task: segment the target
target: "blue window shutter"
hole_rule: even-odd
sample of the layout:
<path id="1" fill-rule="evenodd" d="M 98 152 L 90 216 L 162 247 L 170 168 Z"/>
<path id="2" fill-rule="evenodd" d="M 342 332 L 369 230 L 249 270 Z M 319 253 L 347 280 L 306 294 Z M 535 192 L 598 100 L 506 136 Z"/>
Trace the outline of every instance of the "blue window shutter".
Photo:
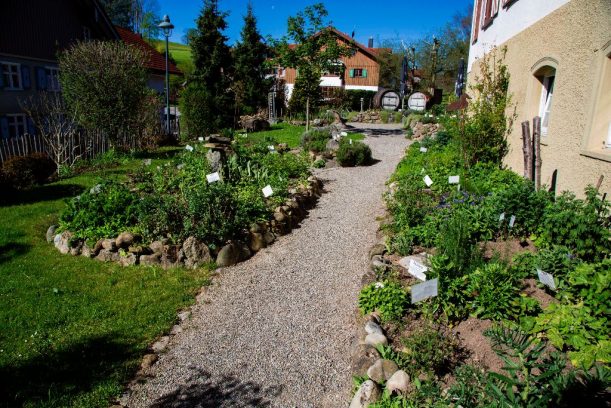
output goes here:
<path id="1" fill-rule="evenodd" d="M 3 116 L 1 117 L 0 118 L 0 136 L 4 139 L 9 139 L 9 135 L 8 118 Z"/>
<path id="2" fill-rule="evenodd" d="M 351 78 L 355 77 L 354 76 L 354 69 L 350 69 L 349 72 L 350 79 Z"/>
<path id="3" fill-rule="evenodd" d="M 367 77 L 367 70 L 363 68 L 362 71 L 362 77 L 365 78 Z"/>
<path id="4" fill-rule="evenodd" d="M 30 71 L 30 67 L 26 65 L 21 65 L 21 70 L 22 88 L 26 90 L 31 88 Z"/>
<path id="5" fill-rule="evenodd" d="M 36 67 L 37 88 L 39 90 L 46 90 L 47 86 L 46 76 L 46 72 L 44 68 L 42 67 Z"/>
<path id="6" fill-rule="evenodd" d="M 33 121 L 29 116 L 26 121 L 27 121 L 27 133 L 31 135 L 35 135 L 36 133 L 36 129 L 34 125 Z"/>

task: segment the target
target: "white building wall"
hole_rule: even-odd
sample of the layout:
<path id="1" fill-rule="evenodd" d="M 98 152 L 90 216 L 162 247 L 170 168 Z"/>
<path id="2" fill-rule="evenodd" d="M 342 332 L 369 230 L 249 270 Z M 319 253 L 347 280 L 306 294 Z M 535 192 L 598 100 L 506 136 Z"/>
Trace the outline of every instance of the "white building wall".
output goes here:
<path id="1" fill-rule="evenodd" d="M 483 29 L 481 28 L 484 18 L 483 9 L 479 21 L 480 27 L 477 42 L 470 47 L 468 66 L 469 72 L 475 60 L 480 58 L 494 46 L 502 44 L 554 11 L 572 0 L 518 0 L 513 3 L 507 8 L 502 7 L 503 0 L 492 0 L 498 3 L 498 14 L 487 28 Z M 478 0 L 474 0 L 473 25 L 476 23 L 477 10 L 476 9 Z M 472 36 L 476 28 L 472 27 Z M 482 3 L 486 3 L 486 0 L 482 0 Z M 540 41 L 545 41 L 544 37 Z"/>

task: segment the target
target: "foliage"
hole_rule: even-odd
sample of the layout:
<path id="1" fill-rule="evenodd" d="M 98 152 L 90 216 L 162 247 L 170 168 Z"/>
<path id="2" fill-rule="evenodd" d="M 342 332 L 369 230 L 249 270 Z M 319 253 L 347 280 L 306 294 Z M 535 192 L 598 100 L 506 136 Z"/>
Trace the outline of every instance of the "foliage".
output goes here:
<path id="1" fill-rule="evenodd" d="M 105 42 L 95 40 L 84 42 L 77 42 L 59 56 L 59 78 L 62 89 L 62 94 L 70 111 L 75 113 L 77 121 L 86 128 L 104 130 L 113 145 L 117 146 L 119 134 L 128 131 L 138 119 L 141 108 L 148 93 L 144 53 L 138 49 L 121 42 Z"/>
<path id="2" fill-rule="evenodd" d="M 403 315 L 408 305 L 408 297 L 406 291 L 401 285 L 390 281 L 376 282 L 369 285 L 362 289 L 359 298 L 359 308 L 361 313 L 365 314 L 378 311 L 382 320 L 385 321 L 399 320 Z"/>
<path id="3" fill-rule="evenodd" d="M 354 90 L 345 90 L 344 96 L 343 107 L 350 110 L 359 112 L 361 109 L 361 97 L 363 100 L 363 109 L 366 110 L 371 108 L 373 102 L 373 98 L 376 93 L 375 91 L 359 90 Z"/>
<path id="4" fill-rule="evenodd" d="M 480 259 L 481 255 L 477 245 L 477 240 L 473 230 L 473 225 L 467 209 L 460 208 L 452 213 L 452 216 L 447 219 L 442 225 L 437 240 L 437 246 L 440 254 L 445 255 L 455 271 L 455 275 L 459 276 L 469 272 L 474 264 Z"/>
<path id="5" fill-rule="evenodd" d="M 280 42 L 276 42 L 276 58 L 274 63 L 286 68 L 293 68 L 299 71 L 289 106 L 290 110 L 294 112 L 304 112 L 307 99 L 311 110 L 319 104 L 321 99 L 320 78 L 323 72 L 333 72 L 339 69 L 343 70 L 343 65 L 338 66 L 336 62 L 340 57 L 349 55 L 353 48 L 353 44 L 346 44 L 338 42 L 337 37 L 329 28 L 332 24 L 325 20 L 328 14 L 322 2 L 305 7 L 304 12 L 299 12 L 296 16 L 287 18 L 287 33 Z"/>
<path id="6" fill-rule="evenodd" d="M 515 277 L 503 264 L 497 263 L 487 263 L 470 274 L 468 290 L 474 297 L 471 303 L 472 313 L 480 319 L 502 320 L 512 315 L 515 310 L 515 300 L 518 296 L 519 288 L 518 283 Z"/>
<path id="7" fill-rule="evenodd" d="M 331 138 L 331 131 L 327 128 L 323 128 L 321 129 L 313 129 L 303 133 L 301 140 L 301 145 L 304 151 L 312 151 L 317 153 L 321 153 L 326 151 L 326 147 L 327 143 Z"/>
<path id="8" fill-rule="evenodd" d="M 257 27 L 257 22 L 253 12 L 252 5 L 250 2 L 247 6 L 247 13 L 244 17 L 244 25 L 241 32 L 241 39 L 233 49 L 233 55 L 235 72 L 233 86 L 236 90 L 236 97 L 237 109 L 244 114 L 252 114 L 265 107 L 267 102 L 267 95 L 271 85 L 270 81 L 265 78 L 266 73 L 264 64 L 267 58 L 268 50 L 262 39 Z"/>
<path id="9" fill-rule="evenodd" d="M 597 190 L 590 186 L 586 189 L 585 200 L 576 199 L 573 193 L 567 192 L 562 193 L 553 204 L 547 207 L 542 218 L 541 232 L 536 244 L 545 247 L 559 245 L 566 246 L 575 255 L 586 261 L 595 261 L 603 259 L 611 253 L 611 205 L 608 200 L 603 200 Z"/>
<path id="10" fill-rule="evenodd" d="M 470 365 L 465 364 L 458 367 L 453 373 L 456 381 L 449 389 L 447 395 L 448 400 L 452 402 L 456 407 L 461 406 L 464 408 L 472 408 L 492 406 L 493 399 L 487 395 L 486 390 L 487 379 L 484 371 Z"/>
<path id="11" fill-rule="evenodd" d="M 356 141 L 350 143 L 351 139 L 340 139 L 340 146 L 336 153 L 336 157 L 339 164 L 343 167 L 349 167 L 365 165 L 369 164 L 372 159 L 372 153 L 370 148 L 364 143 Z"/>
<path id="12" fill-rule="evenodd" d="M 19 190 L 25 190 L 30 189 L 37 184 L 43 184 L 48 180 L 50 176 L 54 174 L 56 167 L 53 161 L 45 153 L 31 153 L 26 156 L 14 156 L 9 158 L 5 161 L 0 169 L 0 185 L 4 185 Z"/>
<path id="13" fill-rule="evenodd" d="M 191 46 L 195 70 L 181 101 L 182 112 L 191 136 L 202 136 L 232 125 L 233 120 L 232 111 L 229 107 L 233 106 L 233 97 L 230 91 L 230 77 L 232 73 L 232 59 L 226 36 L 222 33 L 227 27 L 225 19 L 227 14 L 218 10 L 218 0 L 205 0 L 202 10 L 196 21 L 196 31 L 191 39 Z"/>
<path id="14" fill-rule="evenodd" d="M 403 365 L 412 377 L 416 377 L 421 373 L 433 374 L 439 377 L 450 371 L 456 363 L 455 359 L 459 351 L 459 345 L 457 339 L 452 337 L 451 333 L 445 333 L 432 326 L 425 326 L 402 340 L 404 347 L 402 350 L 403 358 L 407 363 Z"/>

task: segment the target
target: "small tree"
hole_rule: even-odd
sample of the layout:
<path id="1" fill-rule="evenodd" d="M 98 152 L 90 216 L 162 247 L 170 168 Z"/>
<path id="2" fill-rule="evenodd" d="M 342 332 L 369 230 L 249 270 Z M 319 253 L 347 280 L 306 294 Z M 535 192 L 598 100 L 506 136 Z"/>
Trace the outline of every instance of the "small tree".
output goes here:
<path id="1" fill-rule="evenodd" d="M 254 113 L 260 108 L 265 107 L 267 99 L 267 94 L 271 86 L 271 82 L 265 78 L 265 63 L 268 52 L 267 46 L 263 43 L 262 38 L 258 31 L 256 19 L 253 13 L 252 4 L 248 3 L 247 13 L 244 17 L 244 25 L 241 34 L 241 39 L 234 49 L 234 65 L 235 69 L 234 78 L 234 86 L 236 89 L 236 101 L 238 104 L 238 111 L 248 114 Z"/>
<path id="2" fill-rule="evenodd" d="M 309 99 L 310 108 L 318 106 L 321 100 L 320 79 L 323 72 L 333 72 L 342 71 L 344 65 L 338 64 L 340 57 L 349 56 L 353 51 L 354 47 L 352 43 L 341 42 L 331 29 L 331 22 L 324 20 L 329 14 L 322 3 L 318 3 L 311 6 L 306 7 L 303 12 L 299 12 L 295 17 L 289 17 L 287 23 L 288 27 L 286 36 L 276 45 L 277 54 L 276 63 L 284 67 L 297 69 L 298 73 L 289 106 L 292 111 L 303 111 Z M 293 45 L 289 46 L 290 41 Z"/>
<path id="3" fill-rule="evenodd" d="M 60 79 L 63 94 L 69 110 L 77 114 L 76 118 L 79 124 L 90 129 L 100 129 L 106 133 L 113 147 L 117 147 L 117 141 L 120 133 L 127 130 L 138 117 L 140 108 L 148 90 L 146 83 L 147 75 L 144 66 L 144 55 L 139 49 L 129 46 L 122 42 L 89 41 L 76 43 L 59 57 Z"/>
<path id="4" fill-rule="evenodd" d="M 207 134 L 231 126 L 233 118 L 233 98 L 231 94 L 231 88 L 230 77 L 232 69 L 232 62 L 230 50 L 226 43 L 227 39 L 222 33 L 226 28 L 225 18 L 227 14 L 218 10 L 218 0 L 205 0 L 203 9 L 196 22 L 197 26 L 196 31 L 191 38 L 191 46 L 195 68 L 194 74 L 182 95 L 181 108 L 189 132 L 192 136 Z"/>

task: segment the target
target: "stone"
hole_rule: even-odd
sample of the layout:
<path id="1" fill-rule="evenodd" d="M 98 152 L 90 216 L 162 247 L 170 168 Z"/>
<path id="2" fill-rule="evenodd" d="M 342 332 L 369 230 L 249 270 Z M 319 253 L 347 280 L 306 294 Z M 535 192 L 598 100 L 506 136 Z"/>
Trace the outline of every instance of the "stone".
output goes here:
<path id="1" fill-rule="evenodd" d="M 327 142 L 326 146 L 326 150 L 333 152 L 336 152 L 339 148 L 339 143 L 337 140 L 331 139 Z"/>
<path id="2" fill-rule="evenodd" d="M 386 388 L 390 394 L 395 393 L 407 394 L 411 389 L 410 377 L 406 372 L 402 370 L 398 370 L 389 378 L 386 384 Z"/>
<path id="3" fill-rule="evenodd" d="M 289 144 L 284 143 L 280 143 L 276 146 L 276 150 L 281 153 L 288 152 L 290 149 L 288 145 Z"/>
<path id="4" fill-rule="evenodd" d="M 268 245 L 272 244 L 275 240 L 276 238 L 274 234 L 270 231 L 266 231 L 263 235 L 263 237 L 265 241 L 266 244 Z"/>
<path id="5" fill-rule="evenodd" d="M 250 235 L 250 248 L 253 252 L 257 252 L 266 247 L 267 247 L 267 244 L 264 238 L 264 235 L 260 233 L 256 232 L 251 232 Z"/>
<path id="6" fill-rule="evenodd" d="M 92 256 L 97 256 L 102 249 L 103 249 L 102 244 L 104 240 L 102 239 L 101 239 L 97 241 L 92 250 Z"/>
<path id="7" fill-rule="evenodd" d="M 138 256 L 132 253 L 128 253 L 124 255 L 119 254 L 119 263 L 123 266 L 132 266 L 137 264 L 138 262 Z"/>
<path id="8" fill-rule="evenodd" d="M 161 255 L 159 254 L 151 254 L 149 255 L 144 255 L 140 256 L 139 261 L 140 265 L 149 266 L 155 266 L 160 264 L 160 259 Z"/>
<path id="9" fill-rule="evenodd" d="M 164 351 L 166 350 L 170 340 L 169 336 L 163 336 L 158 340 L 151 346 L 151 350 L 155 353 L 159 353 Z"/>
<path id="10" fill-rule="evenodd" d="M 370 346 L 364 344 L 360 344 L 356 350 L 352 362 L 352 370 L 356 375 L 360 376 L 364 376 L 369 368 L 380 358 L 379 352 L 374 348 Z"/>
<path id="11" fill-rule="evenodd" d="M 141 245 L 133 245 L 128 247 L 127 251 L 134 254 L 139 255 L 143 255 L 152 253 L 152 251 L 149 247 L 145 247 Z"/>
<path id="12" fill-rule="evenodd" d="M 256 223 L 252 223 L 249 230 L 251 233 L 261 233 L 264 231 L 261 225 Z"/>
<path id="13" fill-rule="evenodd" d="M 116 238 L 115 243 L 118 248 L 127 248 L 133 244 L 135 238 L 133 234 L 129 232 L 123 232 Z"/>
<path id="14" fill-rule="evenodd" d="M 219 151 L 214 150 L 210 149 L 206 154 L 206 158 L 210 166 L 211 170 L 211 172 L 216 172 L 220 170 L 222 166 L 222 162 L 223 156 L 221 152 Z"/>
<path id="15" fill-rule="evenodd" d="M 154 254 L 161 254 L 163 251 L 164 247 L 164 243 L 160 241 L 153 241 L 149 246 L 149 247 Z"/>
<path id="16" fill-rule="evenodd" d="M 81 256 L 89 258 L 91 258 L 95 256 L 92 248 L 85 242 L 82 247 L 81 252 Z"/>
<path id="17" fill-rule="evenodd" d="M 141 369 L 143 370 L 147 370 L 156 362 L 158 358 L 156 354 L 145 354 L 141 363 Z"/>
<path id="18" fill-rule="evenodd" d="M 102 248 L 109 251 L 116 251 L 117 249 L 116 243 L 115 240 L 109 239 L 104 239 L 102 242 Z"/>
<path id="19" fill-rule="evenodd" d="M 252 253 L 249 247 L 249 246 L 244 243 L 240 242 L 238 244 L 240 251 L 240 261 L 243 261 L 249 259 L 252 255 Z"/>
<path id="20" fill-rule="evenodd" d="M 225 267 L 237 264 L 240 260 L 241 256 L 241 248 L 234 243 L 229 243 L 221 248 L 217 256 L 216 263 L 219 267 Z"/>
<path id="21" fill-rule="evenodd" d="M 70 242 L 72 238 L 72 233 L 68 231 L 65 231 L 60 234 L 57 234 L 54 238 L 54 244 L 57 249 L 63 254 L 67 254 L 69 253 L 71 248 L 70 243 Z"/>
<path id="22" fill-rule="evenodd" d="M 371 404 L 377 402 L 381 396 L 381 392 L 379 387 L 372 380 L 368 380 L 363 382 L 355 394 L 350 404 L 349 408 L 367 408 Z"/>
<path id="23" fill-rule="evenodd" d="M 383 383 L 383 382 L 388 380 L 399 369 L 396 363 L 391 360 L 385 359 L 379 359 L 367 370 L 367 374 L 369 378 L 379 384 Z"/>
<path id="24" fill-rule="evenodd" d="M 373 259 L 374 256 L 381 256 L 386 252 L 386 248 L 385 245 L 381 244 L 376 244 L 370 249 L 369 254 L 370 259 Z"/>
<path id="25" fill-rule="evenodd" d="M 256 132 L 270 129 L 270 124 L 267 120 L 257 117 L 247 117 L 240 120 L 240 124 L 246 132 Z"/>
<path id="26" fill-rule="evenodd" d="M 70 253 L 72 256 L 76 256 L 80 255 L 83 247 L 83 243 L 80 241 L 71 246 Z"/>
<path id="27" fill-rule="evenodd" d="M 198 268 L 207 263 L 210 263 L 212 260 L 208 246 L 204 243 L 199 241 L 194 237 L 188 237 L 184 242 L 182 246 L 182 250 L 185 257 L 185 266 L 188 268 L 194 269 Z"/>
<path id="28" fill-rule="evenodd" d="M 98 254 L 96 257 L 97 260 L 104 262 L 114 262 L 119 261 L 120 255 L 116 252 L 111 251 L 107 249 L 102 249 Z"/>
<path id="29" fill-rule="evenodd" d="M 161 265 L 165 269 L 179 266 L 185 259 L 181 246 L 177 245 L 165 245 L 160 259 Z"/>
<path id="30" fill-rule="evenodd" d="M 54 241 L 55 234 L 58 227 L 57 225 L 51 225 L 48 229 L 46 233 L 46 239 L 48 243 L 50 243 Z"/>
<path id="31" fill-rule="evenodd" d="M 372 321 L 368 321 L 365 325 L 365 332 L 368 334 L 372 334 L 376 333 L 381 334 L 383 335 L 383 331 L 381 327 L 376 323 Z"/>
<path id="32" fill-rule="evenodd" d="M 382 334 L 376 333 L 371 333 L 373 334 L 368 334 L 365 338 L 365 344 L 371 345 L 371 346 L 375 347 L 378 345 L 387 345 L 388 341 L 386 337 Z"/>
<path id="33" fill-rule="evenodd" d="M 180 312 L 177 314 L 178 319 L 182 322 L 184 321 L 190 317 L 191 313 L 189 310 L 185 310 Z"/>
<path id="34" fill-rule="evenodd" d="M 376 269 L 380 268 L 382 269 L 386 269 L 387 265 L 383 260 L 382 256 L 380 255 L 375 255 L 372 257 L 371 264 L 371 268 L 375 270 Z"/>
<path id="35" fill-rule="evenodd" d="M 286 222 L 287 218 L 287 216 L 285 212 L 281 210 L 279 211 L 274 212 L 273 216 L 275 220 L 279 223 L 281 223 Z"/>

